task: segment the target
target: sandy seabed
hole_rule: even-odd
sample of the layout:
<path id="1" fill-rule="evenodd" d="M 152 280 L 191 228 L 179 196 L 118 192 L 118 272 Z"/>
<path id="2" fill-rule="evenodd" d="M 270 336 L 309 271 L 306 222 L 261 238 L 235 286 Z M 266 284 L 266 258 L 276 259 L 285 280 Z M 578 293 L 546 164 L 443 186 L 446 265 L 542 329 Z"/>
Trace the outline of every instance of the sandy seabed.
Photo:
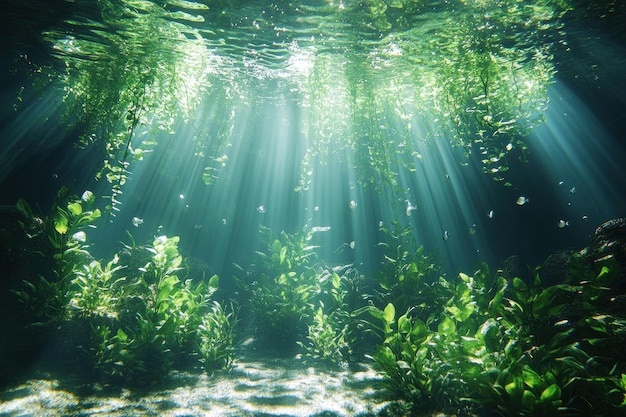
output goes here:
<path id="1" fill-rule="evenodd" d="M 29 416 L 166 416 L 186 417 L 191 416 L 354 416 L 359 414 L 376 413 L 387 404 L 382 395 L 382 377 L 367 365 L 358 366 L 358 370 L 339 369 L 332 370 L 309 367 L 294 359 L 274 359 L 270 360 L 238 360 L 230 370 L 212 375 L 174 372 L 166 379 L 165 387 L 139 393 L 123 388 L 92 386 L 73 387 L 71 382 L 64 382 L 51 378 L 32 379 L 0 393 L 0 416 L 24 417 Z"/>

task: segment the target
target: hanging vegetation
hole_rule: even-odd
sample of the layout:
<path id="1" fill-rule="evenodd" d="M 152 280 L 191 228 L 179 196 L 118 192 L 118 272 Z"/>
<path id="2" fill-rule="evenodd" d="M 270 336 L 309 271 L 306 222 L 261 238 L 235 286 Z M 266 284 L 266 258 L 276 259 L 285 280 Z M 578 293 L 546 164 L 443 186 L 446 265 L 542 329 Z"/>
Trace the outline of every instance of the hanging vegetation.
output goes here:
<path id="1" fill-rule="evenodd" d="M 565 0 L 520 3 L 512 0 L 485 2 L 398 1 L 275 3 L 249 1 L 239 4 L 219 1 L 208 6 L 199 1 L 100 0 L 95 8 L 77 4 L 74 13 L 62 27 L 44 33 L 65 68 L 59 76 L 65 95 L 65 122 L 80 129 L 80 146 L 100 145 L 104 151 L 102 169 L 96 174 L 112 184 L 110 208 L 116 211 L 122 189 L 131 171 L 129 164 L 154 148 L 163 132 L 177 141 L 185 139 L 175 134 L 186 123 L 192 123 L 198 158 L 206 159 L 201 180 L 212 185 L 226 163 L 237 110 L 253 105 L 278 85 L 273 99 L 282 101 L 287 93 L 302 107 L 302 130 L 309 146 L 301 163 L 301 178 L 295 190 L 307 191 L 319 167 L 336 161 L 356 170 L 359 184 L 397 190 L 402 172 L 414 172 L 423 157 L 423 147 L 438 141 L 463 149 L 467 159 L 477 154 L 484 171 L 496 180 L 504 181 L 511 157 L 526 159 L 524 136 L 541 120 L 548 103 L 547 89 L 555 73 L 551 52 L 552 44 L 564 36 L 559 19 L 569 10 Z"/>

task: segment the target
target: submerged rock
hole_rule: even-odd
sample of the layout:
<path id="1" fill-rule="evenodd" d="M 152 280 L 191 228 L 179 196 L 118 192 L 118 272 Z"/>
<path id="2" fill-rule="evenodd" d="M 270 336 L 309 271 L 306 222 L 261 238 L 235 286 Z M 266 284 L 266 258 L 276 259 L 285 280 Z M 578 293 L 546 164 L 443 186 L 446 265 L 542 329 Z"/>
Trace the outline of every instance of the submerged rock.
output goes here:
<path id="1" fill-rule="evenodd" d="M 580 252 L 582 256 L 595 261 L 603 257 L 612 255 L 622 264 L 626 263 L 626 218 L 618 218 L 607 221 L 596 229 L 591 239 L 591 244 L 585 248 Z"/>
<path id="2" fill-rule="evenodd" d="M 615 218 L 604 223 L 596 229 L 591 239 L 591 243 L 579 252 L 582 257 L 597 274 L 605 264 L 612 263 L 617 265 L 617 278 L 613 289 L 615 294 L 623 294 L 626 290 L 626 218 Z"/>
<path id="3" fill-rule="evenodd" d="M 533 277 L 528 267 L 521 257 L 517 255 L 512 255 L 505 259 L 499 266 L 496 273 L 497 276 L 502 276 L 508 280 L 510 280 L 516 277 L 521 279 L 528 285 L 532 285 Z"/>

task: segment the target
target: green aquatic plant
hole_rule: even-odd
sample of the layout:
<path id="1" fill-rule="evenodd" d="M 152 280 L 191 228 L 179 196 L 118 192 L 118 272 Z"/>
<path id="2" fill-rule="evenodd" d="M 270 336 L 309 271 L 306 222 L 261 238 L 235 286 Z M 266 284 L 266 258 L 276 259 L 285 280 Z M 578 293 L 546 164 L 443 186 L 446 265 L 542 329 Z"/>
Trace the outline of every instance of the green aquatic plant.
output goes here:
<path id="1" fill-rule="evenodd" d="M 151 244 L 132 248 L 133 252 L 146 251 L 148 262 L 134 271 L 121 267 L 118 255 L 103 268 L 95 261 L 84 267 L 86 273 L 79 274 L 76 280 L 78 291 L 73 300 L 82 315 L 90 314 L 93 323 L 89 337 L 89 350 L 94 358 L 94 366 L 104 377 L 122 380 L 130 383 L 144 381 L 157 381 L 168 372 L 170 368 L 202 364 L 208 372 L 229 366 L 232 361 L 234 315 L 224 311 L 216 301 L 210 302 L 220 283 L 217 276 L 194 283 L 190 279 L 182 280 L 185 272 L 181 266 L 183 259 L 178 250 L 179 237 L 158 236 Z M 104 321 L 97 319 L 105 310 L 110 320 Z M 123 270 L 126 276 L 119 276 Z"/>
<path id="2" fill-rule="evenodd" d="M 341 327 L 341 323 L 337 320 L 336 315 L 326 313 L 324 309 L 325 305 L 321 302 L 313 317 L 313 323 L 308 326 L 306 338 L 306 342 L 299 341 L 297 342 L 304 352 L 305 357 L 313 361 L 322 361 L 337 364 L 343 362 L 348 348 L 348 344 L 346 340 L 347 326 Z"/>
<path id="3" fill-rule="evenodd" d="M 56 266 L 56 273 L 61 280 L 66 280 L 75 272 L 75 266 L 85 259 L 89 259 L 90 255 L 86 249 L 86 234 L 84 229 L 88 227 L 95 227 L 95 223 L 101 216 L 100 209 L 94 208 L 95 196 L 91 191 L 85 191 L 80 198 L 71 195 L 68 189 L 64 187 L 60 190 L 47 218 L 45 227 L 49 240 L 53 247 Z"/>
<path id="4" fill-rule="evenodd" d="M 53 273 L 49 276 L 39 275 L 35 282 L 24 280 L 22 288 L 12 290 L 21 304 L 27 308 L 33 315 L 34 320 L 39 323 L 62 320 L 66 317 L 68 301 L 70 297 L 70 283 L 82 262 L 89 262 L 91 256 L 87 249 L 85 228 L 96 227 L 95 224 L 100 217 L 100 210 L 94 207 L 95 197 L 91 191 L 85 191 L 80 198 L 71 194 L 67 188 L 60 188 L 48 215 L 42 220 L 36 220 L 43 223 L 41 233 L 45 235 L 50 246 L 43 247 L 37 252 L 41 257 L 41 261 L 51 263 Z M 21 199 L 17 204 L 18 209 L 23 217 L 24 227 L 28 227 L 36 219 L 30 206 L 25 200 Z"/>
<path id="5" fill-rule="evenodd" d="M 443 292 L 443 296 L 447 296 L 445 289 L 439 281 L 440 268 L 434 255 L 424 253 L 424 247 L 416 245 L 410 226 L 402 226 L 397 222 L 392 222 L 393 230 L 383 226 L 381 229 L 387 241 L 377 244 L 382 249 L 383 259 L 374 279 L 380 285 L 379 297 L 382 301 L 378 304 L 393 303 L 399 311 L 405 311 L 414 306 L 424 306 L 438 301 L 442 296 L 439 292 Z"/>
<path id="6" fill-rule="evenodd" d="M 316 169 L 321 169 L 336 154 L 342 155 L 357 174 L 357 181 L 364 186 L 371 186 L 382 195 L 402 196 L 402 176 L 418 172 L 426 149 L 435 142 L 461 148 L 466 156 L 457 158 L 463 166 L 476 159 L 485 173 L 506 185 L 511 185 L 505 178 L 512 158 L 526 160 L 527 146 L 523 138 L 543 120 L 548 103 L 548 88 L 554 80 L 555 68 L 552 55 L 556 41 L 563 36 L 561 19 L 572 7 L 565 1 L 535 2 L 523 5 L 513 0 L 490 2 L 417 2 L 371 0 L 344 5 L 333 11 L 363 39 L 367 39 L 366 45 L 341 56 L 317 56 L 308 75 L 312 82 L 304 84 L 303 89 L 314 111 L 309 123 L 313 141 L 303 159 L 298 191 L 309 189 Z"/>
<path id="7" fill-rule="evenodd" d="M 299 191 L 308 189 L 317 169 L 334 163 L 336 157 L 356 168 L 358 182 L 397 193 L 398 179 L 403 173 L 416 171 L 423 146 L 444 140 L 469 154 L 479 154 L 485 172 L 502 182 L 511 158 L 525 158 L 524 134 L 541 121 L 547 104 L 547 87 L 552 83 L 555 70 L 551 51 L 564 34 L 561 19 L 572 7 L 566 0 L 533 1 L 526 5 L 514 0 L 489 2 L 391 1 L 376 0 L 314 5 L 217 2 L 210 7 L 199 1 L 101 0 L 93 8 L 72 3 L 62 21 L 42 35 L 62 65 L 34 70 L 37 79 L 53 80 L 49 84 L 60 89 L 64 97 L 64 123 L 80 132 L 80 146 L 100 146 L 103 157 L 99 176 L 111 182 L 110 211 L 118 210 L 123 186 L 130 177 L 130 164 L 154 149 L 165 135 L 180 131 L 177 122 L 193 122 L 196 156 L 203 162 L 202 180 L 211 185 L 228 158 L 226 149 L 233 132 L 237 110 L 258 104 L 273 80 L 284 80 L 295 100 L 308 110 L 302 126 L 311 143 L 303 158 Z M 259 41 L 242 48 L 240 42 L 251 35 Z M 219 103 L 218 110 L 200 107 L 201 102 Z"/>
<path id="8" fill-rule="evenodd" d="M 239 284 L 248 296 L 249 302 L 256 321 L 257 332 L 261 342 L 271 346 L 287 349 L 293 348 L 304 333 L 313 315 L 316 298 L 320 292 L 320 285 L 315 267 L 316 254 L 313 247 L 309 243 L 312 233 L 306 230 L 293 234 L 282 232 L 278 238 L 274 238 L 269 229 L 261 228 L 262 238 L 267 250 L 256 252 L 258 261 L 254 266 L 254 280 L 250 282 L 239 280 Z"/>
<path id="9" fill-rule="evenodd" d="M 230 367 L 234 359 L 234 327 L 237 320 L 236 313 L 231 305 L 230 313 L 226 311 L 218 302 L 214 301 L 211 306 L 208 314 L 204 315 L 197 331 L 198 335 L 197 348 L 200 357 L 200 361 L 207 372 L 211 373 L 216 370 L 223 369 Z"/>
<path id="10" fill-rule="evenodd" d="M 55 56 L 63 61 L 65 70 L 56 76 L 63 88 L 65 108 L 65 124 L 80 131 L 79 145 L 85 147 L 97 144 L 103 152 L 103 165 L 97 177 L 104 177 L 112 186 L 109 209 L 113 215 L 118 210 L 123 186 L 129 178 L 131 162 L 139 160 L 157 144 L 156 138 L 159 132 L 174 133 L 174 119 L 181 117 L 188 120 L 195 109 L 204 82 L 207 54 L 202 37 L 187 23 L 202 21 L 201 16 L 188 13 L 183 10 L 207 10 L 208 6 L 190 1 L 176 3 L 177 12 L 170 11 L 166 3 L 103 0 L 98 2 L 96 7 L 88 12 L 76 8 L 60 28 L 44 33 L 45 39 L 52 44 Z"/>
<path id="11" fill-rule="evenodd" d="M 49 250 L 41 253 L 42 259 L 50 261 L 55 276 L 24 281 L 22 287 L 12 291 L 24 312 L 22 320 L 27 328 L 44 328 L 46 336 L 57 335 L 58 345 L 53 347 L 61 360 L 51 366 L 65 371 L 93 370 L 96 374 L 86 376 L 138 384 L 157 381 L 174 367 L 203 365 L 208 372 L 229 366 L 233 359 L 233 328 L 235 324 L 235 312 L 227 313 L 212 297 L 220 285 L 217 275 L 196 280 L 187 279 L 182 256 L 178 249 L 179 237 L 158 236 L 150 244 L 125 246 L 122 257 L 116 253 L 108 263 L 91 257 L 85 228 L 93 226 L 100 213 L 93 205 L 95 198 L 91 192 L 85 192 L 80 199 L 62 190 L 50 213 L 42 222 L 42 232 L 50 245 Z M 19 206 L 26 223 L 34 215 L 25 201 L 20 201 Z"/>
<path id="12" fill-rule="evenodd" d="M 373 357 L 377 364 L 385 373 L 385 385 L 392 394 L 413 404 L 416 408 L 433 409 L 432 382 L 428 374 L 428 368 L 434 364 L 428 362 L 426 356 L 428 352 L 427 347 L 423 345 L 429 333 L 428 327 L 418 319 L 410 320 L 408 315 L 409 311 L 397 317 L 395 306 L 390 303 L 380 312 L 383 319 L 385 340 Z"/>
<path id="13" fill-rule="evenodd" d="M 611 415 L 624 407 L 623 368 L 619 358 L 619 349 L 606 349 L 622 339 L 624 332 L 624 320 L 610 312 L 609 286 L 616 275 L 605 264 L 598 273 L 574 266 L 571 272 L 577 285 L 564 284 L 542 287 L 540 275 L 531 286 L 518 278 L 507 278 L 497 274 L 492 276 L 484 264 L 472 277 L 461 272 L 456 282 L 445 282 L 449 298 L 443 303 L 436 302 L 431 306 L 413 306 L 403 314 L 396 313 L 396 307 L 391 303 L 376 313 L 383 318 L 384 343 L 372 357 L 385 373 L 385 380 L 390 392 L 422 409 L 459 411 L 466 408 L 496 413 L 503 416 L 524 415 Z"/>
<path id="14" fill-rule="evenodd" d="M 83 264 L 82 268 L 75 271 L 75 277 L 71 280 L 70 291 L 74 290 L 69 303 L 71 308 L 78 310 L 83 315 L 91 315 L 95 314 L 106 315 L 114 314 L 116 300 L 116 293 L 120 293 L 119 286 L 125 282 L 125 277 L 115 279 L 114 274 L 125 266 L 117 265 L 120 259 L 116 256 L 104 266 L 98 260 L 94 260 L 87 264 Z"/>

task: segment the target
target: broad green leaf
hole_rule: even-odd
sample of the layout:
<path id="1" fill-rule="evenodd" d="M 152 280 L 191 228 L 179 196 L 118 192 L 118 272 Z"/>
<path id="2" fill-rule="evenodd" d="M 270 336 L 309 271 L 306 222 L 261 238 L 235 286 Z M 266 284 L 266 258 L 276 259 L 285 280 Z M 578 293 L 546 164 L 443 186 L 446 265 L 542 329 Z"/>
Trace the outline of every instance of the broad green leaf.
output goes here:
<path id="1" fill-rule="evenodd" d="M 92 222 L 101 217 L 101 211 L 98 209 L 96 209 L 92 211 L 89 217 L 89 221 Z"/>
<path id="2" fill-rule="evenodd" d="M 413 342 L 421 341 L 427 337 L 429 332 L 427 325 L 421 320 L 417 318 L 413 319 L 411 333 L 411 337 Z"/>
<path id="3" fill-rule="evenodd" d="M 54 225 L 55 229 L 59 234 L 63 235 L 67 233 L 68 229 L 68 219 L 64 213 L 60 211 L 57 211 L 57 212 L 54 219 Z"/>
<path id="4" fill-rule="evenodd" d="M 395 318 L 395 308 L 393 304 L 389 303 L 385 308 L 383 312 L 383 317 L 387 323 L 391 324 L 394 322 Z"/>
<path id="5" fill-rule="evenodd" d="M 182 256 L 178 255 L 180 256 L 178 256 L 171 260 L 169 267 L 170 269 L 174 270 L 178 269 L 182 262 Z"/>
<path id="6" fill-rule="evenodd" d="M 218 275 L 213 275 L 209 280 L 208 284 L 210 288 L 216 289 L 216 291 L 219 287 L 219 279 Z"/>
<path id="7" fill-rule="evenodd" d="M 463 282 L 469 283 L 470 282 L 472 278 L 466 274 L 460 271 L 459 276 Z"/>
<path id="8" fill-rule="evenodd" d="M 505 385 L 505 390 L 511 397 L 516 398 L 522 391 L 523 387 L 515 380 Z"/>
<path id="9" fill-rule="evenodd" d="M 525 384 L 532 389 L 539 389 L 543 385 L 543 381 L 539 374 L 533 370 L 529 365 L 525 365 L 523 369 L 523 379 Z"/>
<path id="10" fill-rule="evenodd" d="M 536 401 L 536 397 L 532 392 L 528 390 L 524 390 L 523 395 L 522 393 L 521 403 L 522 409 L 527 410 L 534 410 Z"/>
<path id="11" fill-rule="evenodd" d="M 515 277 L 512 281 L 513 286 L 516 290 L 515 293 L 517 296 L 517 301 L 524 302 L 528 299 L 529 291 L 528 287 L 525 282 L 521 279 L 517 277 Z"/>
<path id="12" fill-rule="evenodd" d="M 73 202 L 75 203 L 71 203 L 67 206 L 69 213 L 70 213 L 74 216 L 80 216 L 82 213 L 82 207 L 80 203 L 78 202 Z"/>
<path id="13" fill-rule="evenodd" d="M 126 333 L 120 328 L 117 332 L 116 337 L 120 342 L 126 342 L 128 337 Z"/>
<path id="14" fill-rule="evenodd" d="M 485 321 L 475 336 L 482 340 L 485 346 L 489 351 L 494 352 L 498 350 L 500 346 L 501 339 L 498 325 L 496 321 L 492 318 Z"/>
<path id="15" fill-rule="evenodd" d="M 559 386 L 555 383 L 546 388 L 541 394 L 540 399 L 542 401 L 552 401 L 559 400 L 561 396 L 561 390 Z"/>
<path id="16" fill-rule="evenodd" d="M 398 318 L 398 329 L 401 333 L 406 334 L 410 332 L 411 328 L 411 324 L 410 320 L 407 316 L 406 313 Z"/>
<path id="17" fill-rule="evenodd" d="M 446 316 L 440 323 L 438 327 L 438 332 L 447 335 L 452 335 L 456 330 L 456 325 L 454 321 L 450 317 Z"/>
<path id="18" fill-rule="evenodd" d="M 272 252 L 277 254 L 281 252 L 282 246 L 280 240 L 276 239 L 272 242 L 271 248 L 272 250 Z"/>

